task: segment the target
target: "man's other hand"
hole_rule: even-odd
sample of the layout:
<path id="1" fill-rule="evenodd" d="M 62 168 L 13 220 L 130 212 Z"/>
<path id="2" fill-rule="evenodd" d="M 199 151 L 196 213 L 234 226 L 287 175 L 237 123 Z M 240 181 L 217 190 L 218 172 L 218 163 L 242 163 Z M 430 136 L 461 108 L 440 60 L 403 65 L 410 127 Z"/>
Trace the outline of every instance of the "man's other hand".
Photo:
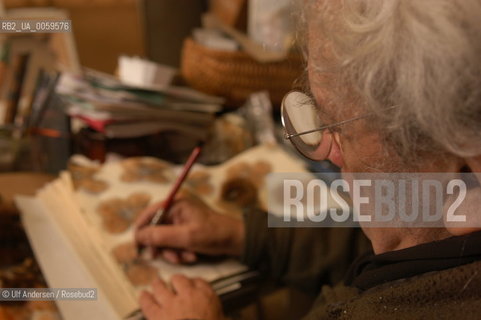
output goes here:
<path id="1" fill-rule="evenodd" d="M 197 278 L 191 279 L 181 275 L 174 275 L 171 280 L 172 289 L 168 287 L 165 282 L 159 279 L 153 283 L 152 290 L 152 294 L 144 291 L 140 297 L 140 305 L 145 317 L 150 320 L 177 320 L 182 319 L 223 320 L 224 318 L 221 304 L 219 299 L 209 284 L 204 280 Z"/>

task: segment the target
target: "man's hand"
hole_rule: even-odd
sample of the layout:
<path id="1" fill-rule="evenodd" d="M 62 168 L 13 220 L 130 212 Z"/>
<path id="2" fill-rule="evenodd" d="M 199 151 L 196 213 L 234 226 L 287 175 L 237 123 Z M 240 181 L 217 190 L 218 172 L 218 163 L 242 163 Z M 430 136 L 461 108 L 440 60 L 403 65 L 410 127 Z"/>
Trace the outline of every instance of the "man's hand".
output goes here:
<path id="1" fill-rule="evenodd" d="M 221 303 L 218 297 L 207 282 L 199 278 L 189 279 L 182 275 L 174 275 L 171 280 L 172 289 L 168 288 L 166 284 L 160 279 L 153 283 L 152 289 L 154 294 L 143 292 L 140 297 L 140 305 L 144 315 L 148 320 L 175 320 L 188 319 L 211 320 L 220 320 L 224 319 Z"/>
<path id="2" fill-rule="evenodd" d="M 147 226 L 148 222 L 158 209 L 162 207 L 162 204 L 156 204 L 146 209 L 139 217 L 135 223 L 136 232 L 135 237 L 137 242 L 144 245 L 158 248 L 165 259 L 173 263 L 194 263 L 197 259 L 196 253 L 212 255 L 222 255 L 241 256 L 244 245 L 244 225 L 242 220 L 231 217 L 215 212 L 199 199 L 185 195 L 179 195 L 169 211 L 167 224 L 156 226 Z"/>

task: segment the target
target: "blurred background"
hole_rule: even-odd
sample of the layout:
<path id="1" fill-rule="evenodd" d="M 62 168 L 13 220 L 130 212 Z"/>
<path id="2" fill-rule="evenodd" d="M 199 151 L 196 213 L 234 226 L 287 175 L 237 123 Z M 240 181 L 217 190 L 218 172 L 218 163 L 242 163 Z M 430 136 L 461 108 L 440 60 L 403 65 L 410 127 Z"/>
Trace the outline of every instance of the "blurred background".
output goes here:
<path id="1" fill-rule="evenodd" d="M 297 85 L 302 85 L 303 62 L 296 46 L 294 7 L 289 0 L 182 0 L 178 1 L 156 0 L 99 0 L 89 1 L 71 0 L 33 1 L 7 0 L 0 2 L 4 18 L 71 20 L 72 31 L 56 33 L 0 33 L 0 129 L 4 141 L 0 147 L 7 151 L 0 161 L 5 170 L 31 170 L 55 173 L 64 168 L 68 157 L 76 152 L 103 162 L 111 151 L 124 156 L 152 155 L 181 163 L 200 137 L 212 146 L 210 156 L 201 161 L 207 164 L 219 163 L 239 152 L 266 139 L 278 139 L 279 109 L 283 95 Z M 234 128 L 238 134 L 222 134 Z"/>
<path id="2" fill-rule="evenodd" d="M 1 20 L 30 19 L 53 21 L 71 21 L 71 29 L 52 33 L 34 32 L 0 33 L 0 258 L 0 287 L 31 287 L 47 285 L 33 255 L 13 201 L 17 194 L 33 195 L 37 189 L 63 170 L 73 170 L 88 160 L 98 165 L 129 157 L 151 156 L 176 164 L 183 164 L 193 148 L 201 141 L 205 143 L 200 163 L 207 166 L 220 166 L 230 159 L 259 145 L 277 145 L 293 157 L 299 157 L 284 139 L 280 121 L 280 107 L 284 94 L 295 87 L 302 87 L 304 65 L 301 52 L 296 45 L 295 6 L 288 0 L 2 0 L 0 4 Z M 295 319 L 310 303 L 310 298 L 283 288 L 267 285 L 263 299 L 256 301 L 253 296 L 230 313 L 239 319 Z M 61 319 L 54 303 L 0 304 L 0 319 L 34 319 L 35 311 L 44 310 L 44 319 Z M 330 164 L 305 162 L 306 166 L 315 171 L 332 171 Z"/>

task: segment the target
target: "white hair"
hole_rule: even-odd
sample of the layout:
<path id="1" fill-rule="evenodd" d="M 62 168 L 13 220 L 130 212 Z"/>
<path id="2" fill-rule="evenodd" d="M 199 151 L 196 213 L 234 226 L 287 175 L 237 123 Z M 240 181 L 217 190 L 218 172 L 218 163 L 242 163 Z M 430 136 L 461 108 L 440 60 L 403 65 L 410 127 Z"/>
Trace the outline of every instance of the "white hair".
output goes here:
<path id="1" fill-rule="evenodd" d="M 385 136 L 402 156 L 410 158 L 421 150 L 431 152 L 446 151 L 461 156 L 473 156 L 481 154 L 481 0 L 305 0 L 303 14 L 316 43 L 314 48 L 310 45 L 309 54 L 314 62 L 315 72 L 334 74 L 335 80 L 326 84 L 340 97 L 352 101 L 353 93 L 365 112 L 374 112 Z M 385 109 L 394 105 L 399 107 L 389 110 Z"/>

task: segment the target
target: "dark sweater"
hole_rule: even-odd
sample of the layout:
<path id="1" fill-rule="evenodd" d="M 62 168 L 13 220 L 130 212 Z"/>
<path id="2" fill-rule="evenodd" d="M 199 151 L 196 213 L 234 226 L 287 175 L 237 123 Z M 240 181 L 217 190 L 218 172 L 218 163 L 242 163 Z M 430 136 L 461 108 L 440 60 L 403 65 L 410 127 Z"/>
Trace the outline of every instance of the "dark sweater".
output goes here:
<path id="1" fill-rule="evenodd" d="M 361 229 L 333 228 L 267 228 L 267 219 L 265 213 L 253 212 L 245 217 L 246 229 L 246 247 L 243 261 L 252 268 L 256 268 L 286 284 L 319 296 L 305 319 L 309 320 L 318 319 L 481 319 L 481 232 L 461 237 L 455 237 L 414 247 L 378 255 L 371 254 L 369 243 L 362 233 Z"/>

